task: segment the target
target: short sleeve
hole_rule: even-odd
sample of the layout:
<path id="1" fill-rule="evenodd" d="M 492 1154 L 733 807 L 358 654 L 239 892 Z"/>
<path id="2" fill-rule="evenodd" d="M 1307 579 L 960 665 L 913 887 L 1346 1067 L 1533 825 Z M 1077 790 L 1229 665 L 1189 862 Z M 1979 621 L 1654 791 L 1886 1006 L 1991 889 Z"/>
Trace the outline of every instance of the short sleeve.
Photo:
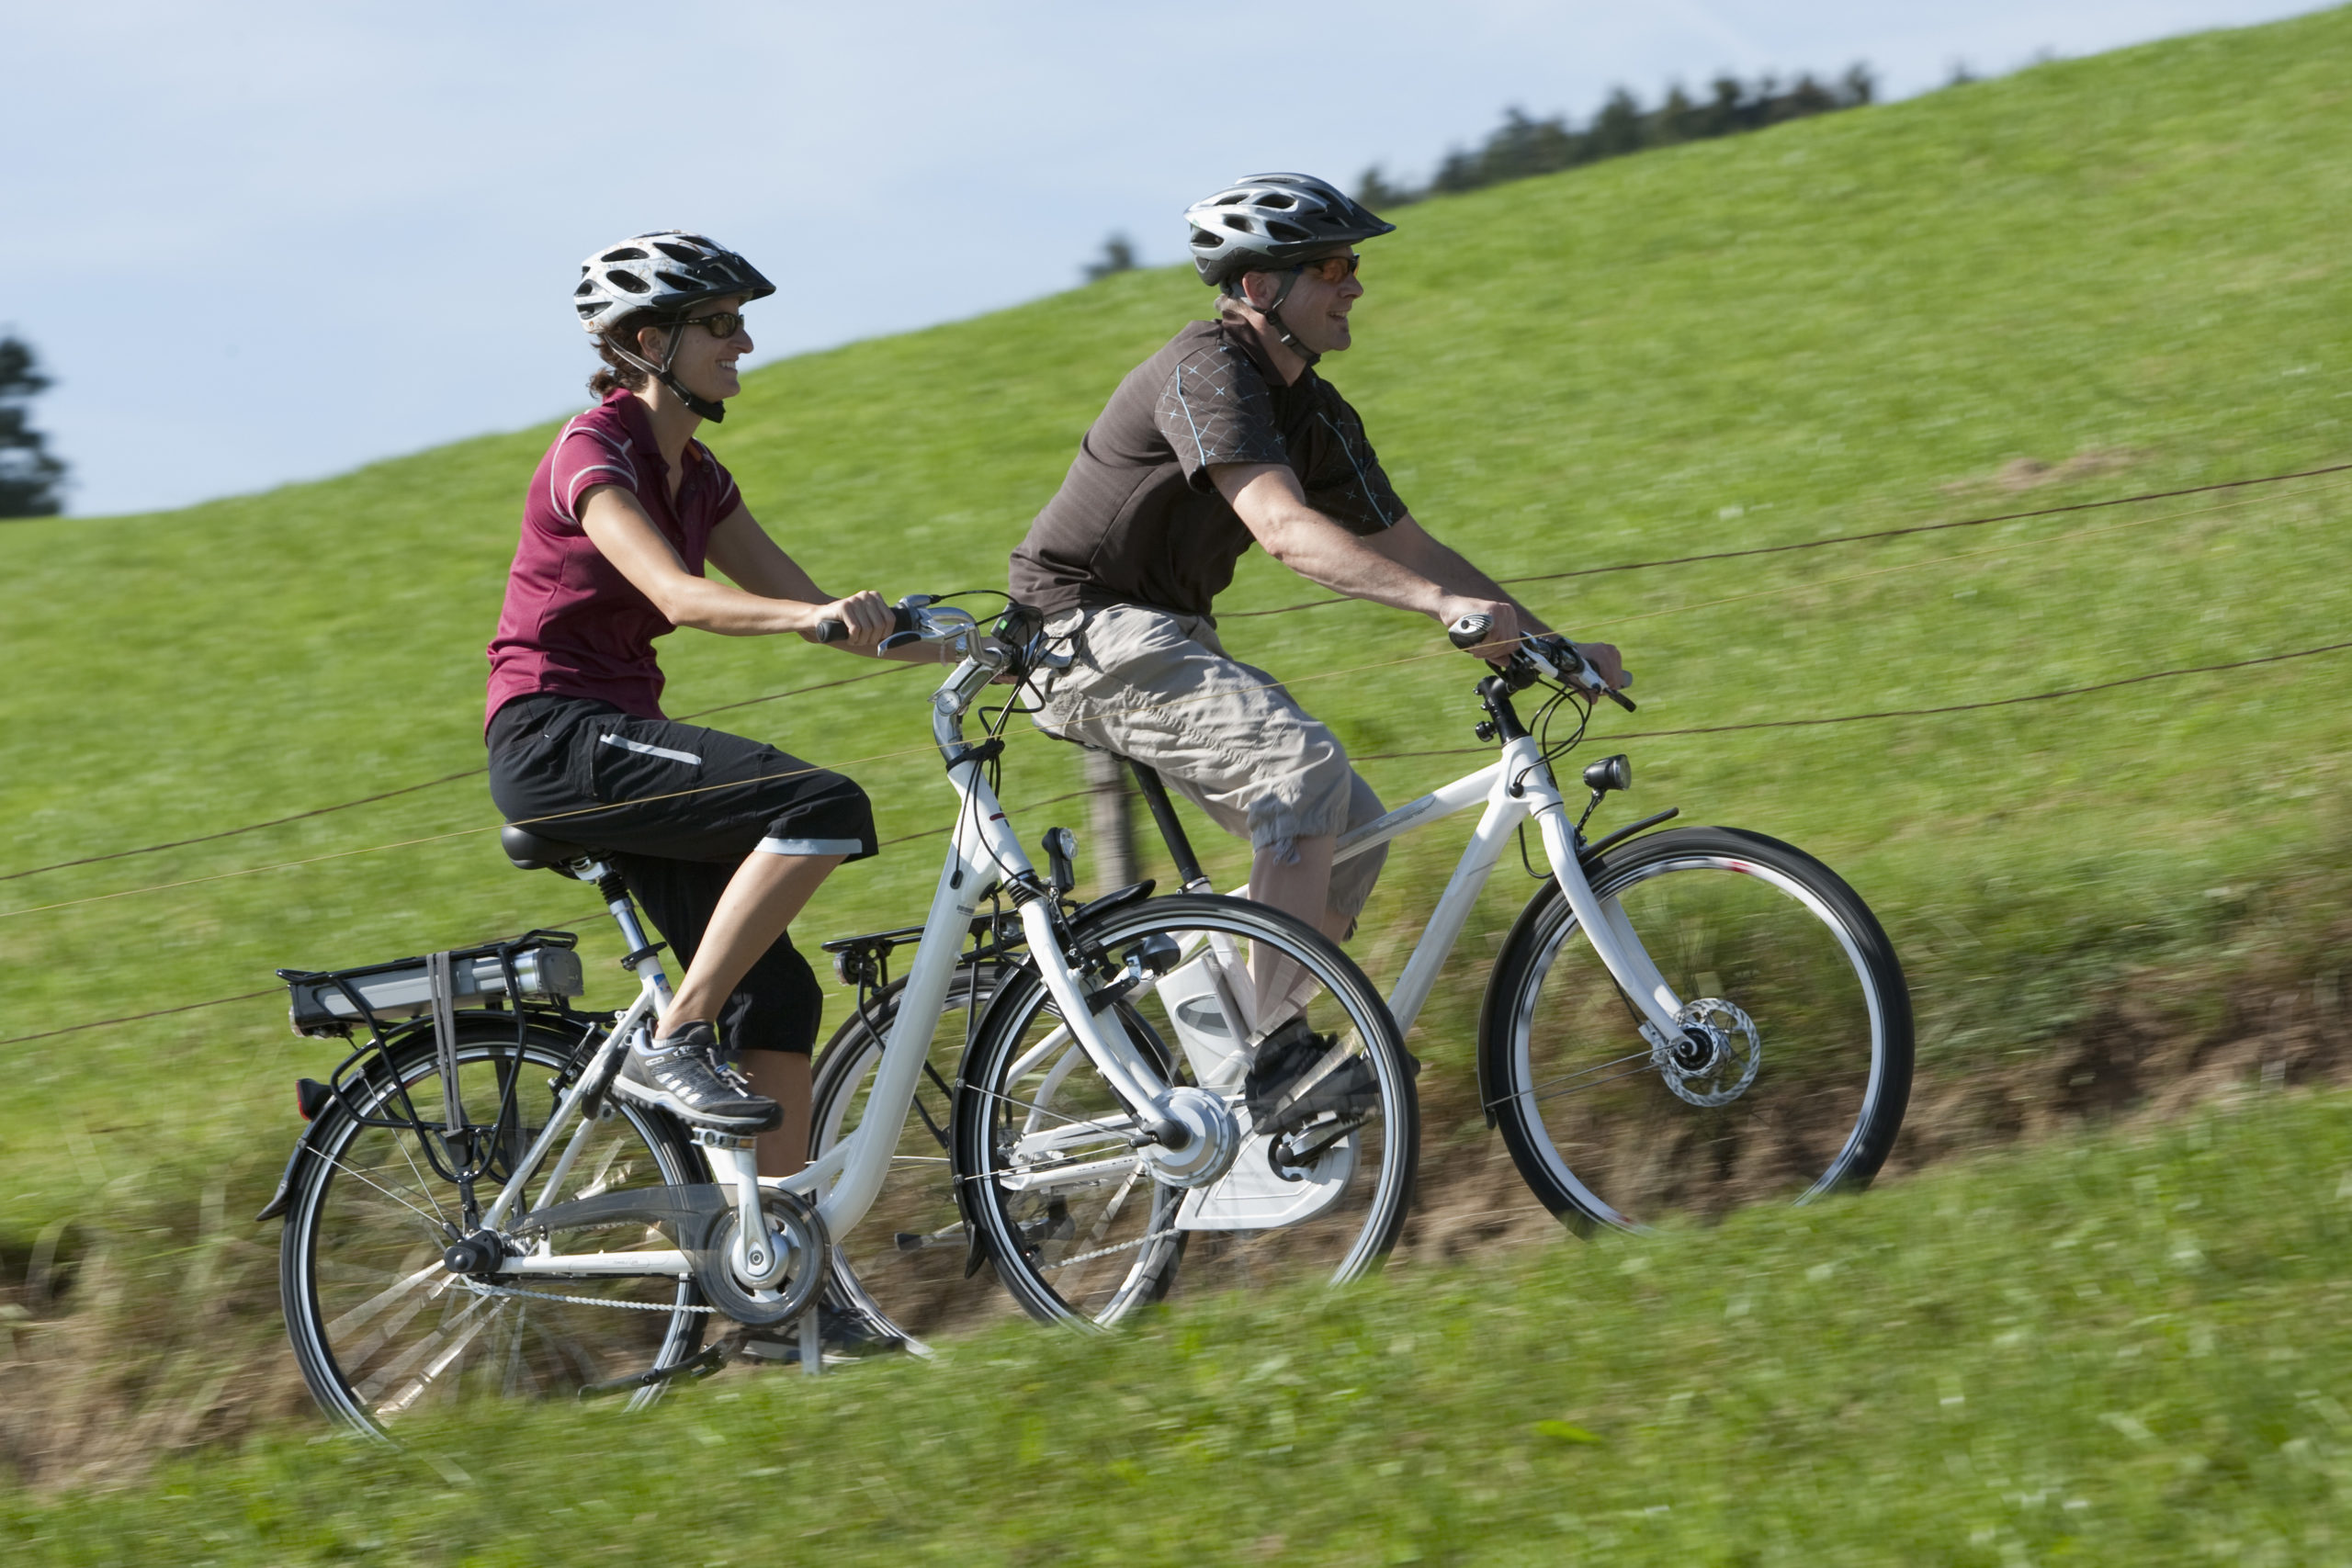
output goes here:
<path id="1" fill-rule="evenodd" d="M 1154 411 L 1154 424 L 1171 447 L 1186 481 L 1197 488 L 1205 484 L 1203 472 L 1216 464 L 1288 463 L 1262 375 L 1242 352 L 1228 344 L 1216 343 L 1179 361 L 1164 384 Z"/>
<path id="2" fill-rule="evenodd" d="M 1355 411 L 1324 382 L 1307 436 L 1311 457 L 1300 479 L 1310 504 L 1362 536 L 1394 526 L 1408 512 L 1382 468 Z"/>
<path id="3" fill-rule="evenodd" d="M 579 523 L 578 503 L 584 491 L 597 484 L 619 484 L 636 493 L 639 487 L 639 475 L 628 449 L 631 444 L 585 424 L 568 430 L 556 446 L 549 467 L 549 498 L 555 514 L 576 526 Z"/>

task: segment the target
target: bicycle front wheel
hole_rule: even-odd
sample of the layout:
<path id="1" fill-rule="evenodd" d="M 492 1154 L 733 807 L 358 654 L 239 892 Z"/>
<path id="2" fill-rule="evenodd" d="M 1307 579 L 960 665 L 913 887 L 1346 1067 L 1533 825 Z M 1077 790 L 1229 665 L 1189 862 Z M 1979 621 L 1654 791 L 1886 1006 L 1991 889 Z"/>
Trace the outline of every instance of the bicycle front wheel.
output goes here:
<path id="1" fill-rule="evenodd" d="M 1697 1033 L 1661 1051 L 1639 1034 L 1640 1019 L 1595 954 L 1556 884 L 1547 882 L 1521 915 L 1491 976 L 1481 1031 L 1481 1081 L 1513 1159 L 1537 1198 L 1571 1224 L 1637 1229 L 1672 1211 L 1710 1215 L 1754 1200 L 1806 1201 L 1839 1189 L 1865 1187 L 1889 1153 L 1905 1112 L 1913 1066 L 1912 1020 L 1907 992 L 1893 947 L 1862 900 L 1826 865 L 1786 843 L 1743 830 L 1695 827 L 1641 836 L 1587 869 L 1596 896 L 1637 941 L 1679 998 Z"/>
<path id="2" fill-rule="evenodd" d="M 1161 1179 L 1137 1142 L 1135 1118 L 1066 1030 L 1033 964 L 1008 975 L 967 1057 L 956 1109 L 956 1150 L 968 1218 L 980 1228 L 1001 1280 L 1023 1308 L 1043 1320 L 1107 1326 L 1151 1302 L 1305 1280 L 1346 1281 L 1375 1265 L 1396 1243 L 1411 1195 L 1419 1134 L 1411 1066 L 1384 999 L 1334 944 L 1294 919 L 1255 903 L 1211 896 L 1175 896 L 1110 910 L 1075 933 L 1093 986 L 1122 991 L 1117 1020 L 1172 1086 L 1191 1086 L 1222 1100 L 1239 1129 L 1238 1150 L 1220 1174 L 1182 1187 Z M 1233 1012 L 1254 1006 L 1247 962 L 1254 951 L 1261 966 L 1278 955 L 1291 965 L 1288 1008 L 1302 1008 L 1322 1072 L 1360 1088 L 1343 1109 L 1323 1110 L 1303 1123 L 1253 1127 L 1245 1087 L 1261 1031 L 1236 1027 Z M 1156 976 L 1146 958 L 1180 958 Z"/>
<path id="3" fill-rule="evenodd" d="M 361 1431 L 384 1435 L 403 1417 L 481 1393 L 567 1397 L 587 1385 L 678 1363 L 698 1348 L 707 1314 L 691 1280 L 662 1277 L 537 1278 L 486 1284 L 449 1273 L 442 1258 L 462 1219 L 459 1196 L 417 1131 L 390 1123 L 408 1111 L 438 1129 L 445 1104 L 440 1062 L 428 1031 L 393 1045 L 390 1070 L 349 1075 L 344 1098 L 321 1111 L 281 1237 L 281 1292 L 289 1338 L 311 1392 L 330 1416 Z M 514 1112 L 497 1174 L 477 1190 L 486 1205 L 504 1170 L 547 1123 L 576 1046 L 557 1032 L 532 1026 L 518 1047 L 513 1019 L 466 1017 L 458 1021 L 458 1079 L 468 1122 L 488 1128 L 511 1085 Z M 669 1118 L 609 1097 L 559 1194 L 532 1193 L 539 1201 L 702 1179 L 695 1153 Z M 659 1233 L 642 1227 L 559 1235 L 558 1251 L 672 1247 Z M 635 1404 L 658 1397 L 659 1385 L 633 1393 Z"/>

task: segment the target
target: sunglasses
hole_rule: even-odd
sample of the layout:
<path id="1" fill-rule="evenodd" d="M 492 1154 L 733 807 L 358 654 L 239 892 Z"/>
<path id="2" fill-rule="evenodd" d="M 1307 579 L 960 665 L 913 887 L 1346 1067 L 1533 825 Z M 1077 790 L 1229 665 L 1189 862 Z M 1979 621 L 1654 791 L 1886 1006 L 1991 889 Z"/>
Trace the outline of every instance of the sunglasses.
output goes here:
<path id="1" fill-rule="evenodd" d="M 1361 256 L 1350 254 L 1325 257 L 1300 264 L 1295 270 L 1314 276 L 1328 284 L 1337 284 L 1356 276 L 1360 267 Z"/>
<path id="2" fill-rule="evenodd" d="M 742 327 L 745 319 L 741 312 L 734 310 L 718 310 L 704 316 L 682 319 L 674 324 L 680 327 L 699 325 L 706 328 L 714 338 L 725 339 L 733 336 Z"/>

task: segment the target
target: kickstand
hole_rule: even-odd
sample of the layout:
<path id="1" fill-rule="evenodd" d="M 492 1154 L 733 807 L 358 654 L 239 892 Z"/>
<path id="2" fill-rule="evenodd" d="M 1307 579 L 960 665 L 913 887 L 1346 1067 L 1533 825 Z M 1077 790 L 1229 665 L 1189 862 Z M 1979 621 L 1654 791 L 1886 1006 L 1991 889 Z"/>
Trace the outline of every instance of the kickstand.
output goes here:
<path id="1" fill-rule="evenodd" d="M 798 1335 L 801 1367 L 806 1375 L 814 1376 L 821 1374 L 823 1362 L 819 1308 L 814 1302 L 800 1318 Z"/>

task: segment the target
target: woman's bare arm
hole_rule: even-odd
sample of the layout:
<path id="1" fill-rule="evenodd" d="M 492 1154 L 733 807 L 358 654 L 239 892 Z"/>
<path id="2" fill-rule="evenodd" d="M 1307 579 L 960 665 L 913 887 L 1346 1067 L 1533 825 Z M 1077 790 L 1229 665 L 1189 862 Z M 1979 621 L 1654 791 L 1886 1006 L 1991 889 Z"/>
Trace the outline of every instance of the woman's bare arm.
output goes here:
<path id="1" fill-rule="evenodd" d="M 590 489 L 579 508 L 583 529 L 595 546 L 673 624 L 734 637 L 796 633 L 813 641 L 820 621 L 839 620 L 850 632 L 843 647 L 867 652 L 892 628 L 892 614 L 877 594 L 869 591 L 837 600 L 829 599 L 740 505 L 713 530 L 708 558 L 741 587 L 692 575 L 633 494 L 621 486 L 603 485 Z M 927 660 L 937 657 L 928 648 L 922 650 Z M 755 535 L 764 552 L 749 541 Z"/>

